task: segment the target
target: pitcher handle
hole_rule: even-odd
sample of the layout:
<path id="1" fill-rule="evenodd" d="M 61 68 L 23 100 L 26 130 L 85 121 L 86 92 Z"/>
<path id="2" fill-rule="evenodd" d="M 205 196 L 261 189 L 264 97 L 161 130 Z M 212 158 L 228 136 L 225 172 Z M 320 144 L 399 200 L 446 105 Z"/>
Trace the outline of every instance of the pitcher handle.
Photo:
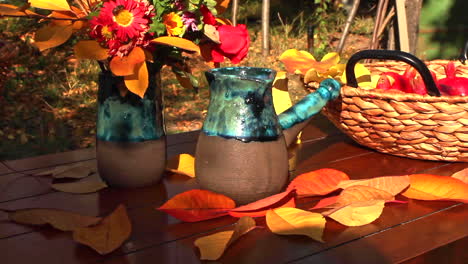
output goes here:
<path id="1" fill-rule="evenodd" d="M 416 69 L 420 74 L 427 89 L 429 95 L 434 96 L 441 96 L 440 92 L 437 88 L 435 81 L 434 81 L 430 72 L 426 65 L 419 59 L 413 55 L 409 53 L 401 51 L 395 50 L 364 50 L 356 53 L 351 56 L 347 63 L 346 67 L 347 85 L 353 87 L 358 87 L 358 83 L 355 74 L 354 69 L 357 62 L 363 59 L 381 59 L 401 61 L 406 63 L 410 65 Z"/>

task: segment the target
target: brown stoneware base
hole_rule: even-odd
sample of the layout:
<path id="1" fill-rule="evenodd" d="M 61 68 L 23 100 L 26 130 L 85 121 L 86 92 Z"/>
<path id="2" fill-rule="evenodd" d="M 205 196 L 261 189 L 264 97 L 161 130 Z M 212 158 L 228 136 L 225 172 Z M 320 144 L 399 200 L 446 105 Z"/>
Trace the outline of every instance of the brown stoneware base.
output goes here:
<path id="1" fill-rule="evenodd" d="M 165 170 L 166 158 L 166 138 L 164 137 L 158 140 L 153 140 L 141 142 L 114 142 L 97 140 L 97 149 L 96 147 L 98 170 L 100 175 L 110 187 L 120 187 L 127 188 L 148 186 L 159 182 Z"/>
<path id="2" fill-rule="evenodd" d="M 226 139 L 221 137 L 209 136 L 201 132 L 197 144 L 195 165 L 196 179 L 202 188 L 226 195 L 236 201 L 237 205 L 249 203 L 269 196 L 281 192 L 285 187 L 288 181 L 288 154 L 283 136 L 276 141 L 260 142 L 252 142 L 246 143 L 233 139 Z"/>

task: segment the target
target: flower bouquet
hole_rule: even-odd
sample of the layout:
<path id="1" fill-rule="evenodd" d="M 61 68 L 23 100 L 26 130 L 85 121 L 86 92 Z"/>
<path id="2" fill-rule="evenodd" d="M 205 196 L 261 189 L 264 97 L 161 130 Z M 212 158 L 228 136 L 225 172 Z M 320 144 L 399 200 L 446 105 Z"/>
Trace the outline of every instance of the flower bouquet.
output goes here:
<path id="1" fill-rule="evenodd" d="M 74 47 L 75 56 L 79 59 L 91 59 L 99 61 L 102 71 L 110 71 L 116 76 L 123 76 L 126 88 L 131 92 L 143 97 L 148 85 L 147 61 L 157 66 L 170 65 L 182 84 L 196 83 L 186 63 L 184 52 L 192 53 L 199 52 L 207 62 L 216 63 L 223 62 L 226 57 L 236 64 L 246 57 L 250 41 L 246 26 L 242 24 L 233 27 L 228 20 L 216 16 L 224 13 L 230 0 L 197 0 L 193 1 L 181 0 L 73 0 L 71 4 L 66 0 L 30 0 L 25 6 L 17 6 L 6 4 L 0 4 L 0 17 L 20 17 L 38 19 L 43 26 L 34 33 L 32 44 L 42 51 L 64 44 L 73 34 L 77 35 L 78 41 Z M 50 10 L 47 15 L 35 9 Z"/>
<path id="2" fill-rule="evenodd" d="M 195 86 L 197 81 L 192 75 L 188 63 L 188 53 L 199 53 L 209 63 L 216 65 L 227 57 L 236 65 L 247 55 L 250 39 L 245 25 L 232 26 L 228 20 L 218 17 L 227 7 L 230 0 L 74 0 L 69 2 L 65 0 L 29 0 L 28 4 L 20 7 L 7 4 L 0 4 L 0 16 L 38 19 L 43 26 L 34 33 L 33 44 L 41 51 L 64 44 L 74 33 L 78 41 L 74 46 L 74 53 L 78 59 L 86 59 L 97 60 L 102 71 L 99 75 L 96 154 L 99 174 L 112 186 L 127 187 L 147 186 L 159 181 L 165 168 L 166 160 L 166 144 L 161 91 L 160 70 L 163 65 L 169 65 L 183 86 Z M 44 9 L 51 10 L 46 13 L 35 9 Z"/>

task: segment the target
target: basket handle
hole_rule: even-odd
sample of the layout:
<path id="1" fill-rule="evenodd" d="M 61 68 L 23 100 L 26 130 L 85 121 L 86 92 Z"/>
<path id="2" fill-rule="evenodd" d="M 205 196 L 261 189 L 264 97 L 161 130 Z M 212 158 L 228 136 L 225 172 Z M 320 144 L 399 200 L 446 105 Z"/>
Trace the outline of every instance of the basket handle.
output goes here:
<path id="1" fill-rule="evenodd" d="M 440 92 L 437 87 L 427 66 L 419 59 L 413 55 L 409 53 L 401 51 L 393 50 L 362 50 L 352 55 L 348 61 L 346 67 L 346 73 L 348 86 L 354 87 L 358 87 L 358 83 L 354 72 L 355 64 L 362 59 L 383 59 L 401 61 L 406 63 L 410 65 L 416 69 L 420 74 L 427 89 L 429 95 L 434 96 L 441 96 Z"/>

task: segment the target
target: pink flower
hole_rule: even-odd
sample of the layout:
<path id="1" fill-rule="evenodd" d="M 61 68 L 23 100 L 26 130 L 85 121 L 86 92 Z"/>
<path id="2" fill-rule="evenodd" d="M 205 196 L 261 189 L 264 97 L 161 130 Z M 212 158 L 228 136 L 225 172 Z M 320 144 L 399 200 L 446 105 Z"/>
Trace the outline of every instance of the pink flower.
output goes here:
<path id="1" fill-rule="evenodd" d="M 92 30 L 89 34 L 110 49 L 109 55 L 114 55 L 123 56 L 127 54 L 137 45 L 148 45 L 148 38 L 145 36 L 149 29 L 149 23 L 151 23 L 151 19 L 154 15 L 153 11 L 154 7 L 146 0 L 109 0 L 104 3 L 100 11 L 98 16 L 90 20 Z"/>
<path id="2" fill-rule="evenodd" d="M 247 56 L 248 51 L 250 43 L 250 39 L 249 34 L 247 30 L 246 25 L 242 24 L 238 24 L 236 27 L 228 25 L 220 25 L 217 29 L 219 33 L 219 37 L 221 43 L 217 45 L 212 49 L 211 54 L 214 62 L 223 62 L 225 57 L 229 58 L 233 64 L 238 64 L 243 59 Z"/>

